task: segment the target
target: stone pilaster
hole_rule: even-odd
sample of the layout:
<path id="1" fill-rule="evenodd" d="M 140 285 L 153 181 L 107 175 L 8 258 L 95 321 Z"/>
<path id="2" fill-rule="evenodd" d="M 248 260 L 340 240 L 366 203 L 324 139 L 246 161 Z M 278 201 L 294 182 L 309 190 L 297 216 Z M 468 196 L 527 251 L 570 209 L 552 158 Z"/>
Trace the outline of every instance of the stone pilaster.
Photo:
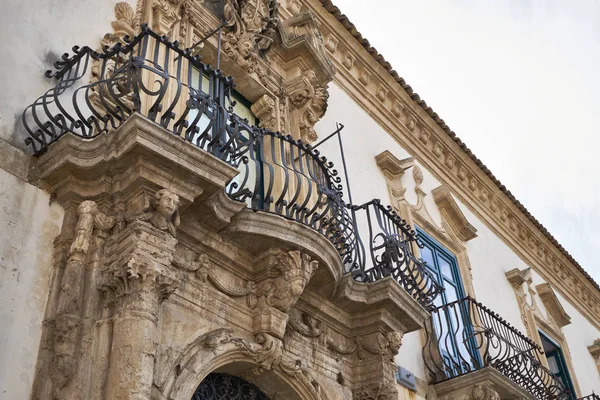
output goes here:
<path id="1" fill-rule="evenodd" d="M 168 231 L 162 231 L 151 224 L 136 220 L 123 231 L 109 239 L 107 243 L 107 267 L 103 272 L 104 286 L 114 290 L 116 297 L 115 314 L 113 318 L 113 336 L 107 387 L 107 399 L 127 399 L 138 400 L 150 398 L 157 341 L 157 326 L 160 303 L 176 289 L 178 281 L 171 265 L 177 241 Z"/>

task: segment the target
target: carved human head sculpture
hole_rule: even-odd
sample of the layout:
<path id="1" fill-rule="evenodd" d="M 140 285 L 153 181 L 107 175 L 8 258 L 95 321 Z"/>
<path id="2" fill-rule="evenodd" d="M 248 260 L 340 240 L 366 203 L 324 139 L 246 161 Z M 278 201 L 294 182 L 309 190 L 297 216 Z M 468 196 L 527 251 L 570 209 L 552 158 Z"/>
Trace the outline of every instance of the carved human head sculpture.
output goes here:
<path id="1" fill-rule="evenodd" d="M 162 189 L 155 193 L 153 201 L 153 207 L 156 211 L 162 215 L 167 216 L 172 216 L 176 212 L 179 205 L 179 197 L 175 194 L 171 192 L 166 189 Z"/>
<path id="2" fill-rule="evenodd" d="M 180 197 L 166 189 L 162 189 L 157 191 L 151 203 L 152 209 L 152 217 L 150 221 L 155 227 L 161 230 L 168 231 L 173 235 L 175 235 L 175 228 L 180 225 L 180 219 L 178 209 L 180 203 L 179 198 Z"/>

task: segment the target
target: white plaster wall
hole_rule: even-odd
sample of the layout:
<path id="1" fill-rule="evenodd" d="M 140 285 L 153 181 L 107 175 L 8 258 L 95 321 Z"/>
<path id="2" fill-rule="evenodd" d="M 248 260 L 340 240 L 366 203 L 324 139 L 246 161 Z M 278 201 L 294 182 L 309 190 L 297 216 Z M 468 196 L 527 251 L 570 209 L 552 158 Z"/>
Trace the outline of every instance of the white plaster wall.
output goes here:
<path id="1" fill-rule="evenodd" d="M 20 117 L 24 109 L 49 88 L 54 85 L 55 81 L 44 77 L 44 72 L 52 67 L 53 63 L 65 52 L 72 54 L 71 48 L 75 45 L 98 48 L 103 35 L 111 30 L 110 22 L 114 19 L 114 6 L 117 0 L 0 0 L 2 11 L 0 15 L 0 36 L 5 40 L 0 48 L 0 70 L 2 74 L 0 81 L 0 137 L 23 149 L 25 132 L 20 122 Z M 135 0 L 128 0 L 130 4 L 135 8 Z"/>
<path id="2" fill-rule="evenodd" d="M 332 83 L 329 90 L 330 96 L 326 116 L 315 126 L 320 140 L 335 130 L 335 123 L 339 122 L 345 125 L 342 135 L 354 204 L 361 204 L 373 198 L 380 198 L 385 205 L 390 203 L 385 179 L 375 161 L 375 156 L 387 149 L 399 159 L 410 157 L 408 153 L 389 135 L 338 85 Z M 525 331 L 515 294 L 505 275 L 507 271 L 516 268 L 523 269 L 529 266 L 518 256 L 466 206 L 455 198 L 468 221 L 476 227 L 478 236 L 467 243 L 466 247 L 472 270 L 472 278 L 477 300 L 496 312 L 521 332 Z M 573 322 L 564 329 L 575 367 L 575 373 L 584 395 L 594 390 L 600 392 L 600 379 L 595 365 L 587 349 L 600 334 L 590 323 L 561 297 L 561 302 L 571 317 Z M 427 379 L 421 353 L 422 346 L 419 331 L 405 336 L 396 362 L 422 379 Z M 430 192 L 441 183 L 421 165 L 424 178 L 421 188 L 427 193 L 425 204 L 432 219 L 437 225 L 441 225 L 441 217 Z M 343 177 L 338 141 L 333 138 L 318 148 L 324 155 L 334 162 Z M 409 203 L 416 204 L 413 174 L 409 172 L 403 177 L 403 185 L 407 190 L 405 196 Z M 534 274 L 536 280 L 542 281 Z"/>
<path id="3" fill-rule="evenodd" d="M 47 193 L 0 169 L 0 257 L 0 399 L 25 399 L 29 398 L 34 375 L 43 319 L 52 269 L 53 249 L 53 240 L 59 232 L 63 216 L 62 208 L 55 203 L 51 204 Z"/>

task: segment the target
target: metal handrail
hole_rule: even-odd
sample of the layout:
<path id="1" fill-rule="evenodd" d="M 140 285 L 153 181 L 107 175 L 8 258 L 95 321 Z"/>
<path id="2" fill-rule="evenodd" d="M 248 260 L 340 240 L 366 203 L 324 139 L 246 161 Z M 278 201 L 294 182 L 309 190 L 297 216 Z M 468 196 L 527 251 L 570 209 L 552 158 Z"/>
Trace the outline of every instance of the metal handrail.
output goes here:
<path id="1" fill-rule="evenodd" d="M 244 202 L 252 209 L 273 213 L 309 226 L 327 237 L 336 248 L 347 270 L 358 281 L 371 282 L 390 275 L 424 307 L 430 309 L 441 288 L 412 251 L 419 243 L 416 233 L 389 207 L 383 207 L 377 199 L 358 207 L 344 203 L 341 179 L 331 162 L 309 145 L 284 134 L 256 127 L 234 113 L 235 102 L 230 98 L 235 85 L 232 78 L 204 63 L 188 49 L 180 49 L 178 42 L 170 42 L 142 24 L 140 33 L 101 51 L 75 47 L 73 56 L 65 55 L 46 76 L 57 80 L 56 84 L 23 111 L 22 121 L 28 134 L 25 142 L 36 155 L 41 155 L 54 142 L 67 133 L 86 139 L 91 139 L 120 127 L 132 114 L 138 113 L 192 144 L 237 168 L 241 173 L 226 187 L 226 192 L 232 199 Z M 368 218 L 369 258 L 365 257 L 366 234 L 359 235 L 358 228 L 365 228 L 356 218 Z"/>
<path id="2" fill-rule="evenodd" d="M 494 368 L 538 399 L 571 399 L 571 393 L 540 361 L 544 351 L 534 342 L 512 326 L 500 316 L 469 296 L 438 307 L 432 311 L 430 320 L 426 325 L 426 341 L 423 351 L 425 363 L 433 382 L 437 383 L 473 372 L 488 366 Z"/>
<path id="3" fill-rule="evenodd" d="M 362 205 L 350 207 L 353 212 L 356 233 L 354 237 L 355 241 L 349 246 L 347 256 L 344 260 L 347 272 L 351 273 L 355 280 L 365 282 L 372 282 L 390 276 L 395 280 L 412 296 L 428 310 L 434 309 L 433 302 L 443 289 L 431 272 L 425 267 L 425 263 L 414 255 L 414 247 L 423 247 L 415 231 L 390 206 L 384 207 L 378 199 L 374 199 Z M 364 251 L 367 245 L 369 251 Z"/>

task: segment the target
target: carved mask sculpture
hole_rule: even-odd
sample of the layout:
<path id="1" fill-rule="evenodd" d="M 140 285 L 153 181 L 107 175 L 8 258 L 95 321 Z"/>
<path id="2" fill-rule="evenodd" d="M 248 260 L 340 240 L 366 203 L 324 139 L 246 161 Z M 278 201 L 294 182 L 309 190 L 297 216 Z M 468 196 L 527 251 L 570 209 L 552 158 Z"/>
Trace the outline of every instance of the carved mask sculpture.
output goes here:
<path id="1" fill-rule="evenodd" d="M 266 305 L 274 307 L 284 312 L 288 312 L 296 302 L 310 279 L 318 267 L 318 262 L 311 259 L 309 255 L 300 253 L 299 251 L 290 251 L 279 256 L 276 268 L 281 272 L 277 278 L 264 281 L 258 291 L 258 296 L 263 296 L 263 300 Z"/>

